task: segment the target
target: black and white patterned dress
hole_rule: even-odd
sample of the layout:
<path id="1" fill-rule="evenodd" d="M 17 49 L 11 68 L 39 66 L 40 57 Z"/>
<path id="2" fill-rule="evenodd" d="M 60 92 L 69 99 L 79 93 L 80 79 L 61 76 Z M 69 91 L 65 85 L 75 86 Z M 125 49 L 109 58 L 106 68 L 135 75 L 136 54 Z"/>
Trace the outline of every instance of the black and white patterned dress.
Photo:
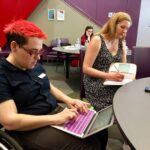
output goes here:
<path id="1" fill-rule="evenodd" d="M 100 78 L 96 78 L 88 76 L 89 75 L 84 75 L 84 83 L 86 99 L 90 102 L 93 107 L 94 105 L 95 110 L 100 110 L 112 104 L 113 97 L 115 93 L 120 86 L 109 86 L 103 85 L 104 79 Z M 108 70 L 110 66 L 111 63 L 116 62 L 121 62 L 122 60 L 122 55 L 123 51 L 122 49 L 122 45 L 121 41 L 119 41 L 118 50 L 116 55 L 114 56 L 112 56 L 112 55 L 109 50 L 108 50 L 104 40 L 102 36 L 100 36 L 101 40 L 101 48 L 99 53 L 93 65 L 93 68 L 106 72 L 108 72 Z"/>

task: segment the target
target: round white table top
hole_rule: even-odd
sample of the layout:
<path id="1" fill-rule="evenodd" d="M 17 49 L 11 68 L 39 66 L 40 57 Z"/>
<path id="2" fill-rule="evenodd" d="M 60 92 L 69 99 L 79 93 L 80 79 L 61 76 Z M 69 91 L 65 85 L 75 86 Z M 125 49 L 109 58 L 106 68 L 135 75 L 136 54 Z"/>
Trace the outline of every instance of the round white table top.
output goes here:
<path id="1" fill-rule="evenodd" d="M 73 54 L 80 54 L 80 49 L 84 47 L 85 46 L 80 47 L 76 47 L 72 45 L 70 46 L 55 47 L 51 48 L 56 51 L 61 52 Z"/>

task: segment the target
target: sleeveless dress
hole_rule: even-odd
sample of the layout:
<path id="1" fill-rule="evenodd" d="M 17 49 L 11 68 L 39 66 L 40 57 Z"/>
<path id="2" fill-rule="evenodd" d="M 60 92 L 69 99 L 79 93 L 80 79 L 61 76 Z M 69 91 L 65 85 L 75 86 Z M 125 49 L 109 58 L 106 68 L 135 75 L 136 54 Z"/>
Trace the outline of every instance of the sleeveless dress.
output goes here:
<path id="1" fill-rule="evenodd" d="M 84 83 L 86 99 L 90 102 L 93 107 L 98 111 L 112 104 L 112 101 L 115 93 L 120 86 L 109 86 L 103 85 L 104 79 L 100 78 L 91 77 L 87 75 L 84 75 Z M 101 71 L 108 72 L 109 68 L 111 63 L 117 62 L 121 62 L 122 60 L 122 53 L 123 55 L 122 45 L 121 41 L 119 41 L 118 50 L 116 55 L 114 56 L 112 56 L 112 55 L 108 49 L 102 36 L 100 34 L 101 42 L 101 47 L 97 57 L 93 65 L 93 69 L 94 68 Z"/>

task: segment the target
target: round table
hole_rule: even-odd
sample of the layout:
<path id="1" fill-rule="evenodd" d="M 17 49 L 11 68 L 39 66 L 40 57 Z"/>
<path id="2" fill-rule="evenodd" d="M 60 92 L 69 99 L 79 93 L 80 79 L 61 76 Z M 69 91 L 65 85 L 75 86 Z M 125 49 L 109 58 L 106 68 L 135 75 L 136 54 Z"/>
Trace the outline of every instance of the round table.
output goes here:
<path id="1" fill-rule="evenodd" d="M 144 90 L 146 86 L 150 86 L 150 78 L 142 78 L 144 79 L 139 79 L 129 83 L 119 88 L 114 97 L 113 102 L 113 107 L 115 116 L 117 120 L 117 122 L 120 128 L 131 145 L 132 147 L 138 150 L 146 150 L 150 149 L 150 93 L 145 92 Z"/>
<path id="2" fill-rule="evenodd" d="M 66 61 L 65 59 L 66 69 L 66 77 L 68 80 L 69 76 L 69 66 L 70 68 L 69 62 L 69 58 L 71 54 L 80 54 L 80 51 L 81 47 L 66 46 L 64 47 L 53 47 L 52 49 L 55 51 L 63 53 L 66 55 Z"/>

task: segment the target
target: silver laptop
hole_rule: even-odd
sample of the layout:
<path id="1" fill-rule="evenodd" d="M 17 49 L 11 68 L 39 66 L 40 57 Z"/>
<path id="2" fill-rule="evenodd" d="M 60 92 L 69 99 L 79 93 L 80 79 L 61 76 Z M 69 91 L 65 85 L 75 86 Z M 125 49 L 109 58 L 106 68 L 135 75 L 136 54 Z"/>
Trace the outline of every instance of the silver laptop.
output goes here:
<path id="1" fill-rule="evenodd" d="M 113 125 L 114 121 L 113 110 L 112 111 L 112 106 L 110 106 L 106 108 L 101 110 L 102 111 L 97 112 L 93 110 L 89 110 L 91 111 L 90 115 L 90 119 L 88 119 L 88 121 L 83 119 L 82 116 L 79 120 L 78 118 L 74 121 L 73 122 L 69 122 L 69 124 L 62 125 L 58 126 L 59 125 L 53 125 L 52 127 L 56 128 L 72 135 L 81 138 L 85 138 L 109 127 Z M 75 126 L 75 131 L 74 129 Z M 79 132 L 80 131 L 82 132 Z"/>

